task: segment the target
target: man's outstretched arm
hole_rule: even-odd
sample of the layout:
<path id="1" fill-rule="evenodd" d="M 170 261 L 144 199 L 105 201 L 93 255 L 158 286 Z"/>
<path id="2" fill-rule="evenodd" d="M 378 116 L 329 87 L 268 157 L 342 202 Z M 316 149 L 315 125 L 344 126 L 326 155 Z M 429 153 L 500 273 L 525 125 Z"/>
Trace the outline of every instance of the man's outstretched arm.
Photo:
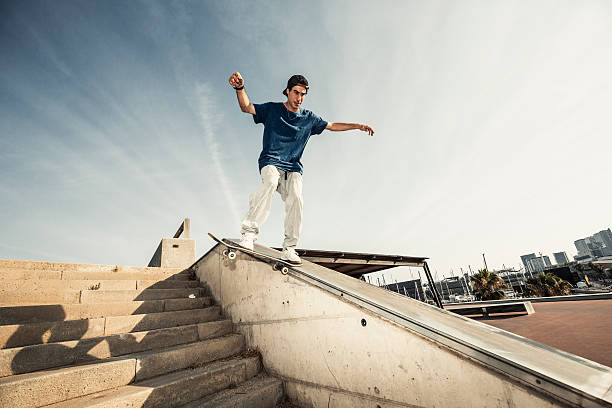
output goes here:
<path id="1" fill-rule="evenodd" d="M 239 105 L 242 111 L 246 113 L 255 114 L 256 112 L 254 106 L 250 101 L 246 92 L 244 88 L 244 81 L 242 77 L 239 72 L 235 72 L 230 76 L 229 80 L 229 84 L 236 89 L 236 93 Z"/>
<path id="2" fill-rule="evenodd" d="M 372 137 L 375 131 L 369 126 L 364 124 L 350 123 L 332 122 L 328 122 L 326 129 L 332 131 L 343 131 L 356 129 L 367 132 Z"/>

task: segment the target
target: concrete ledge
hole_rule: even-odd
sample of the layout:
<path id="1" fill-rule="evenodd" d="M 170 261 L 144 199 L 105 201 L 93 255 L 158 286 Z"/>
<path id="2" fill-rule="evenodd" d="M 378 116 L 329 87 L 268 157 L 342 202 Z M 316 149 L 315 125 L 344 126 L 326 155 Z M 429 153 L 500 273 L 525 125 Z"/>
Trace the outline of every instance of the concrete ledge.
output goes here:
<path id="1" fill-rule="evenodd" d="M 220 307 L 209 307 L 204 309 L 198 309 L 175 311 L 142 315 L 121 316 L 109 317 L 106 318 L 105 333 L 107 335 L 140 331 L 157 329 L 167 327 L 180 326 L 206 322 L 220 318 Z"/>
<path id="2" fill-rule="evenodd" d="M 186 273 L 154 273 L 132 272 L 115 272 L 93 271 L 89 272 L 75 271 L 62 272 L 62 279 L 65 280 L 155 280 L 159 281 L 168 280 L 190 280 L 190 275 Z"/>
<path id="3" fill-rule="evenodd" d="M 233 260 L 225 256 L 220 245 L 216 245 L 193 268 L 223 308 L 223 313 L 235 322 L 238 330 L 244 334 L 248 345 L 259 349 L 269 372 L 316 386 L 305 391 L 304 399 L 314 398 L 321 388 L 338 390 L 359 400 L 359 404 L 345 406 L 367 406 L 372 398 L 401 406 L 487 406 L 507 405 L 549 408 L 553 406 L 612 406 L 612 400 L 604 400 L 612 382 L 612 370 L 601 365 L 484 324 L 385 290 L 306 261 L 299 267 L 292 267 L 286 276 L 273 269 L 271 264 L 241 252 Z M 271 249 L 256 244 L 257 250 L 276 255 Z"/>
<path id="4" fill-rule="evenodd" d="M 216 394 L 180 407 L 182 408 L 221 408 L 274 407 L 281 401 L 283 394 L 283 383 L 276 378 L 260 375 L 245 382 L 234 388 L 227 389 L 220 391 Z"/>
<path id="5" fill-rule="evenodd" d="M 102 360 L 118 356 L 167 347 L 198 341 L 199 334 L 197 325 L 184 326 L 100 337 L 78 340 L 21 347 L 0 350 L 0 377 L 2 377 L 69 365 L 94 360 Z M 159 357 L 166 363 L 163 357 Z"/>
<path id="6" fill-rule="evenodd" d="M 59 290 L 48 289 L 33 291 L 22 290 L 10 291 L 0 291 L 0 306 L 4 307 L 8 306 L 58 304 L 76 304 L 137 301 L 170 299 L 175 298 L 189 298 L 189 296 L 201 297 L 203 292 L 201 288 L 197 287 L 193 288 L 169 289 L 114 290 L 83 290 L 57 289 Z"/>
<path id="7" fill-rule="evenodd" d="M 81 291 L 64 289 L 65 290 L 54 290 L 48 291 L 44 290 L 34 291 L 0 291 L 0 307 L 10 306 L 25 305 L 58 304 L 76 304 L 80 303 Z"/>
<path id="8" fill-rule="evenodd" d="M 503 314 L 516 314 L 527 315 L 535 313 L 533 306 L 530 301 L 525 301 L 521 302 L 498 303 L 486 305 L 477 305 L 458 307 L 452 307 L 445 309 L 454 313 L 465 316 L 478 316 L 489 317 L 490 315 Z"/>
<path id="9" fill-rule="evenodd" d="M 42 371 L 8 377 L 0 378 L 0 407 L 22 408 L 39 407 L 42 400 L 46 405 L 78 397 L 85 394 L 90 394 L 128 384 L 133 381 L 136 363 L 136 359 L 118 359 L 116 360 L 87 365 L 70 367 L 54 370 Z"/>
<path id="10" fill-rule="evenodd" d="M 198 286 L 199 282 L 190 280 L 178 280 L 174 279 L 170 280 L 99 280 L 94 279 L 84 280 L 63 280 L 59 279 L 55 280 L 25 279 L 27 280 L 4 280 L 0 281 L 0 291 L 41 291 L 82 290 L 133 290 L 156 289 L 179 289 L 194 288 Z"/>
<path id="11" fill-rule="evenodd" d="M 82 291 L 81 296 L 81 303 L 123 302 L 134 300 L 142 301 L 147 300 L 155 300 L 177 298 L 188 298 L 191 296 L 199 297 L 203 294 L 201 288 L 186 288 L 184 289 L 149 289 L 133 290 L 111 291 L 93 290 Z"/>
<path id="12" fill-rule="evenodd" d="M 0 307 L 0 325 L 9 325 L 73 320 L 113 316 L 154 313 L 160 312 L 202 308 L 212 305 L 215 301 L 210 297 L 199 297 L 201 298 L 170 299 L 141 301 L 135 301 L 104 303 L 35 305 Z"/>
<path id="13" fill-rule="evenodd" d="M 229 357 L 239 353 L 244 350 L 245 344 L 243 335 L 237 334 L 231 334 L 224 336 L 204 341 L 175 347 L 167 348 L 158 352 L 143 353 L 137 356 L 136 377 L 138 381 L 154 377 L 170 371 L 174 371 L 191 367 L 197 367 L 211 361 Z"/>
<path id="14" fill-rule="evenodd" d="M 0 406 L 4 407 L 19 408 L 40 406 L 40 401 L 50 404 L 75 398 L 73 401 L 66 401 L 67 406 L 81 407 L 85 401 L 96 400 L 101 394 L 82 397 L 84 395 L 92 394 L 126 385 L 133 381 L 138 355 L 130 356 L 126 356 L 88 364 L 11 376 L 0 379 Z M 260 370 L 259 358 L 249 358 L 223 363 L 217 363 L 195 370 L 171 374 L 177 377 L 194 375 L 201 379 L 196 373 L 201 372 L 214 373 L 216 367 L 239 366 L 242 373 L 248 377 L 253 376 Z M 198 324 L 198 331 L 201 341 L 208 336 L 223 335 L 228 334 L 231 329 L 231 321 L 221 321 Z M 200 342 L 183 348 L 184 351 L 201 352 L 202 346 L 210 343 Z M 203 382 L 200 386 L 183 382 L 182 387 L 184 392 L 210 385 Z M 171 359 L 166 361 L 166 371 L 159 373 L 164 374 L 175 370 L 176 366 Z M 152 387 L 153 383 L 141 383 L 135 388 Z M 160 351 L 160 358 L 164 361 L 164 351 Z M 159 377 L 150 381 L 166 381 Z M 173 393 L 165 393 L 168 397 L 172 397 Z M 115 408 L 119 405 L 103 405 Z M 199 394 L 193 398 L 200 398 L 203 394 Z M 195 361 L 201 357 L 194 356 Z M 165 407 L 173 404 L 164 404 Z"/>
<path id="15" fill-rule="evenodd" d="M 38 323 L 18 325 L 10 325 L 0 326 L 0 349 L 19 347 L 31 345 L 57 342 L 105 336 L 105 318 L 95 318 L 93 319 L 84 319 L 67 321 Z"/>
<path id="16" fill-rule="evenodd" d="M 127 316 L 111 316 L 104 318 L 85 319 L 55 322 L 50 322 L 16 325 L 0 326 L 0 349 L 74 340 L 79 340 L 116 334 L 153 330 L 163 328 L 188 325 L 212 321 L 220 318 L 220 307 L 210 307 L 203 309 L 191 309 L 178 311 L 131 315 Z"/>
<path id="17" fill-rule="evenodd" d="M 115 389 L 90 395 L 61 403 L 50 405 L 49 408 L 79 408 L 83 407 L 92 408 L 141 407 L 173 407 L 180 406 L 235 384 L 239 384 L 248 379 L 245 367 L 254 358 L 240 359 L 212 363 L 200 368 L 185 370 Z"/>
<path id="18" fill-rule="evenodd" d="M 162 268 L 156 267 L 129 266 L 119 265 L 93 264 L 66 263 L 58 262 L 31 261 L 23 260 L 14 260 L 0 259 L 0 269 L 21 269 L 63 271 L 92 271 L 96 272 L 100 271 L 119 272 L 152 272 L 157 273 L 161 272 L 168 273 L 177 273 L 183 271 L 185 268 L 176 268 L 166 267 Z"/>

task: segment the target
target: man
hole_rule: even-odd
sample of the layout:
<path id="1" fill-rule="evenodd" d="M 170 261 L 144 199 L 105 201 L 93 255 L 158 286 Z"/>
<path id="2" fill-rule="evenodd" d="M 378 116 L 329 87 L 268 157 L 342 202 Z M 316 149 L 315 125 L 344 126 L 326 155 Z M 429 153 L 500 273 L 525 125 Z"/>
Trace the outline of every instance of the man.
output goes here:
<path id="1" fill-rule="evenodd" d="M 236 91 L 238 102 L 242 111 L 253 115 L 254 123 L 264 123 L 263 148 L 259 158 L 259 167 L 263 185 L 250 196 L 250 208 L 241 225 L 241 237 L 240 245 L 252 250 L 260 228 L 269 215 L 271 199 L 275 191 L 279 192 L 285 204 L 285 238 L 283 244 L 282 259 L 299 265 L 301 261 L 295 250 L 301 230 L 303 200 L 302 195 L 302 175 L 303 169 L 300 159 L 310 136 L 322 133 L 325 129 L 335 131 L 358 129 L 373 135 L 373 130 L 369 125 L 350 123 L 328 122 L 311 112 L 301 107 L 309 88 L 308 81 L 301 75 L 293 75 L 288 81 L 283 93 L 287 98 L 287 102 L 256 104 L 251 104 L 244 87 L 244 80 L 238 71 L 229 77 L 229 83 Z"/>

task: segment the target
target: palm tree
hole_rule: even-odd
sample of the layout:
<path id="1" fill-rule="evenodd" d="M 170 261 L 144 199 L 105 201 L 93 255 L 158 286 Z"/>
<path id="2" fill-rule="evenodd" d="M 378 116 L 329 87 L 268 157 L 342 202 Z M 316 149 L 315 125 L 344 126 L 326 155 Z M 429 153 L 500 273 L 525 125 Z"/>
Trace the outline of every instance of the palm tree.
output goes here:
<path id="1" fill-rule="evenodd" d="M 550 273 L 541 273 L 537 276 L 527 280 L 527 289 L 526 293 L 528 296 L 541 297 L 568 295 L 572 286 L 570 283 L 549 272 Z"/>
<path id="2" fill-rule="evenodd" d="M 471 282 L 470 283 L 473 289 L 474 294 L 477 300 L 497 300 L 506 298 L 506 294 L 502 289 L 507 287 L 504 281 L 496 274 L 485 269 L 480 270 L 470 278 Z"/>

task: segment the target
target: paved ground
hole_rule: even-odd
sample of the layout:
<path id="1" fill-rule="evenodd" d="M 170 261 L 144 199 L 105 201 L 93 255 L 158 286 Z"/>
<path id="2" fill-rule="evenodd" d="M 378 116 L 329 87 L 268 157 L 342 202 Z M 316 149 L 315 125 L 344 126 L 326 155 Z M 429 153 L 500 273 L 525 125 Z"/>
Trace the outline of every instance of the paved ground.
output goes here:
<path id="1" fill-rule="evenodd" d="M 573 301 L 542 303 L 532 303 L 536 312 L 531 315 L 482 319 L 477 320 L 491 325 L 580 356 L 612 368 L 612 299 L 596 300 Z"/>

